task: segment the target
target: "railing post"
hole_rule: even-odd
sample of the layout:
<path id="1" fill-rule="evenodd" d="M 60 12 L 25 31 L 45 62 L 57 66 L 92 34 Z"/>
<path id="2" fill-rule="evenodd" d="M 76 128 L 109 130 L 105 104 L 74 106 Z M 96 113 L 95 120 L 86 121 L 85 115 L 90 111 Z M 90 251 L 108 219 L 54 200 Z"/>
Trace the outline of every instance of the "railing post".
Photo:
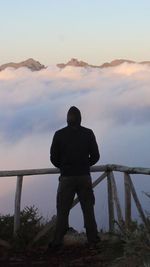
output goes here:
<path id="1" fill-rule="evenodd" d="M 130 187 L 132 194 L 133 197 L 138 210 L 141 217 L 147 229 L 149 230 L 149 226 L 148 222 L 146 218 L 140 202 L 137 195 L 133 184 L 131 178 L 129 174 L 127 174 Z"/>
<path id="2" fill-rule="evenodd" d="M 114 231 L 114 207 L 113 196 L 112 185 L 110 172 L 108 172 L 107 176 L 107 180 L 108 196 L 108 211 L 109 215 L 108 213 L 109 217 L 109 231 L 112 232 Z"/>
<path id="3" fill-rule="evenodd" d="M 116 182 L 114 176 L 113 172 L 110 172 L 110 177 L 112 185 L 112 189 L 114 202 L 116 207 L 117 215 L 120 226 L 124 225 L 124 222 L 122 212 L 120 203 L 118 195 Z"/>
<path id="4" fill-rule="evenodd" d="M 126 173 L 124 173 L 124 182 L 125 198 L 125 223 L 126 229 L 129 229 L 131 224 L 131 219 L 132 221 L 131 216 L 131 195 L 130 184 L 128 178 L 128 174 Z"/>
<path id="5" fill-rule="evenodd" d="M 22 186 L 23 180 L 23 176 L 17 176 L 16 192 L 15 197 L 15 204 L 14 219 L 14 236 L 18 235 L 17 234 L 18 229 L 19 231 L 20 225 L 20 214 L 21 198 Z"/>

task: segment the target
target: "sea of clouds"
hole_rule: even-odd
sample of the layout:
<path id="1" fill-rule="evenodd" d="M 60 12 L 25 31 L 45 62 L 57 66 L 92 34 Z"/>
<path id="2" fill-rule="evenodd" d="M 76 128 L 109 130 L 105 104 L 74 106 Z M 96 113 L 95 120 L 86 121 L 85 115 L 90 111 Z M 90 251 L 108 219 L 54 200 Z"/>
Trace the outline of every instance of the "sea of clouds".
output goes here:
<path id="1" fill-rule="evenodd" d="M 75 105 L 81 110 L 82 116 L 82 125 L 93 129 L 100 149 L 101 157 L 99 164 L 104 164 L 113 163 L 131 166 L 150 167 L 150 147 L 149 143 L 150 129 L 150 67 L 147 65 L 125 63 L 119 66 L 101 69 L 68 67 L 61 69 L 54 66 L 50 66 L 46 69 L 37 72 L 33 72 L 26 68 L 14 69 L 8 68 L 0 73 L 0 170 L 7 170 L 33 168 L 42 168 L 53 167 L 49 160 L 49 151 L 53 135 L 56 130 L 66 125 L 66 114 L 71 105 Z M 24 177 L 22 197 L 22 207 L 34 205 L 38 207 L 41 213 L 46 217 L 50 217 L 56 212 L 55 207 L 55 199 L 58 182 L 58 175 L 48 175 L 44 176 Z M 13 213 L 16 178 L 0 178 L 0 213 Z M 107 215 L 107 190 L 106 183 L 102 182 L 95 190 L 96 200 L 95 212 L 99 228 L 104 227 Z M 133 177 L 133 181 L 143 203 L 148 207 L 149 201 L 143 193 L 143 191 L 149 192 L 150 184 L 149 177 L 145 177 L 138 175 Z M 70 224 L 76 227 L 82 228 L 82 218 L 80 208 L 76 208 L 71 214 Z M 123 177 L 120 173 L 120 178 L 117 178 L 118 189 L 122 198 L 123 186 Z M 136 217 L 136 212 L 133 206 L 133 212 Z"/>

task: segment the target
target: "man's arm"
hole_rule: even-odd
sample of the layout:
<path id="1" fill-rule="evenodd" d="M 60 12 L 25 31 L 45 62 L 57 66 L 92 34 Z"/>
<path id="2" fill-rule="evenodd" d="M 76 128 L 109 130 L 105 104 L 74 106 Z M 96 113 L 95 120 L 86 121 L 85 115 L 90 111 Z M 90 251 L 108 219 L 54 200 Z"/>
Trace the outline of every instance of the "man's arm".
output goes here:
<path id="1" fill-rule="evenodd" d="M 50 160 L 55 167 L 60 168 L 60 159 L 59 144 L 59 140 L 57 132 L 54 134 L 54 136 L 52 142 L 52 144 L 50 150 Z"/>
<path id="2" fill-rule="evenodd" d="M 91 129 L 90 144 L 90 156 L 89 161 L 90 159 L 90 166 L 94 165 L 99 159 L 100 157 L 100 155 L 98 147 L 95 136 L 92 130 Z"/>

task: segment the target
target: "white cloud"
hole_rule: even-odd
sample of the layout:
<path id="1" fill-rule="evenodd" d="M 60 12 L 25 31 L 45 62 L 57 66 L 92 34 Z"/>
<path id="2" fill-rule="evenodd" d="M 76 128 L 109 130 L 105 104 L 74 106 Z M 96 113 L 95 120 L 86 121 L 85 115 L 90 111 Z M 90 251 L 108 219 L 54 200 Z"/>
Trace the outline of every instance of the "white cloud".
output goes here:
<path id="1" fill-rule="evenodd" d="M 150 155 L 149 143 L 150 121 L 150 67 L 146 65 L 134 64 L 126 64 L 126 63 L 114 68 L 94 69 L 73 68 L 69 67 L 61 70 L 53 66 L 38 72 L 31 72 L 30 70 L 23 68 L 15 70 L 10 68 L 0 72 L 0 141 L 1 145 L 0 156 L 0 169 L 42 168 L 51 166 L 49 162 L 49 149 L 54 131 L 66 125 L 66 115 L 67 111 L 71 105 L 76 105 L 81 111 L 83 120 L 82 124 L 94 130 L 100 148 L 101 156 L 101 163 L 112 163 L 144 166 L 148 167 Z M 39 176 L 31 180 L 36 181 L 37 190 L 33 196 L 31 192 L 35 190 L 33 181 L 32 184 L 32 189 L 26 190 L 23 201 L 26 205 L 26 199 L 33 201 L 33 198 L 37 195 L 37 200 L 43 209 L 49 210 L 48 206 L 45 208 L 45 201 L 38 197 L 41 196 L 40 189 L 43 182 Z M 14 189 L 14 181 L 5 183 L 4 178 L 1 182 L 1 197 L 5 194 L 11 194 L 12 185 Z M 55 206 L 54 202 L 55 196 L 51 189 L 50 178 L 46 178 L 42 193 L 43 192 L 49 196 L 53 195 L 51 206 Z M 52 181 L 55 190 L 57 183 L 57 178 Z M 30 180 L 25 183 L 25 187 L 29 188 Z"/>

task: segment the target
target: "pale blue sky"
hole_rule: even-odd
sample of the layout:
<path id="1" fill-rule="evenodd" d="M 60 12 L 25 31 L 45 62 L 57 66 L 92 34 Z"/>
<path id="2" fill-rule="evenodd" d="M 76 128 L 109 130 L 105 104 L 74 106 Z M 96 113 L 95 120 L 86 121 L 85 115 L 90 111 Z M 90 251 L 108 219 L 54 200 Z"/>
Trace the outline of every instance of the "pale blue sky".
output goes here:
<path id="1" fill-rule="evenodd" d="M 146 60 L 150 60 L 150 36 L 149 32 L 150 22 L 150 0 L 57 0 L 0 0 L 0 64 L 12 61 L 17 62 L 32 57 L 37 60 L 46 65 L 69 61 L 70 58 L 75 57 L 93 64 L 98 64 L 118 58 L 124 58 L 139 61 Z"/>

